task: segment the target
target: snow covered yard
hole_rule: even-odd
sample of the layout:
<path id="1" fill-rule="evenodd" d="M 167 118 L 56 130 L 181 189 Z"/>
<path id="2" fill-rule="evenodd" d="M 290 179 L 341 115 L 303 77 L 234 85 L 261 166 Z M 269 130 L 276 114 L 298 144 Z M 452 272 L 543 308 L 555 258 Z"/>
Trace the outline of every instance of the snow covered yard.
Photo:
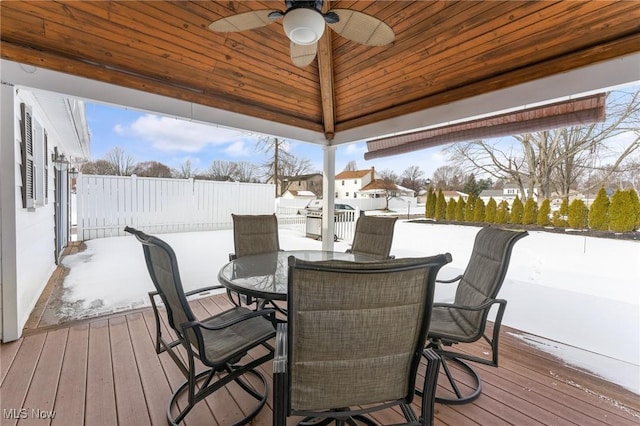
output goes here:
<path id="1" fill-rule="evenodd" d="M 533 231 L 515 246 L 506 280 L 499 296 L 509 301 L 503 323 L 526 333 L 520 337 L 532 345 L 555 354 L 570 363 L 590 371 L 640 394 L 640 242 L 589 237 Z M 102 314 L 148 305 L 147 292 L 153 289 L 145 265 L 141 246 L 134 237 L 117 237 L 86 241 L 87 250 L 65 257 L 63 264 L 71 270 L 64 282 L 64 304 L 67 318 L 77 318 Z M 396 224 L 392 253 L 397 257 L 420 256 L 451 252 L 454 261 L 441 270 L 441 278 L 452 277 L 462 272 L 467 264 L 478 228 L 470 226 L 426 224 L 400 220 Z M 218 270 L 228 261 L 228 254 L 233 251 L 233 230 L 159 235 L 176 250 L 185 289 L 189 290 L 217 283 Z M 280 229 L 280 245 L 283 250 L 306 249 L 321 249 L 321 242 L 309 239 L 294 231 Z M 436 292 L 436 299 L 444 301 L 453 299 L 454 287 L 440 284 Z M 335 246 L 335 251 L 345 251 L 350 243 L 340 241 Z"/>

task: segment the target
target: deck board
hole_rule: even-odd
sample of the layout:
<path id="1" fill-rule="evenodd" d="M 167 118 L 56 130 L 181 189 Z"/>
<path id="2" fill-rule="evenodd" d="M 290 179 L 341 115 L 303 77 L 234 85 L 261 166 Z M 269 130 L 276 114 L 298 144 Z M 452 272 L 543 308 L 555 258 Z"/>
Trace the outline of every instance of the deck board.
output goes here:
<path id="1" fill-rule="evenodd" d="M 154 351 L 155 325 L 152 310 L 146 309 L 53 327 L 31 330 L 19 341 L 1 345 L 2 410 L 29 408 L 56 411 L 51 425 L 166 425 L 166 405 L 172 391 L 184 381 L 184 376 L 166 353 L 158 355 Z M 638 396 L 616 385 L 566 365 L 552 356 L 529 346 L 515 336 L 517 330 L 506 328 L 501 335 L 500 368 L 473 364 L 483 379 L 483 393 L 475 402 L 459 406 L 436 405 L 436 425 L 498 425 L 519 424 L 600 425 L 640 425 L 640 404 Z M 194 408 L 185 421 L 186 426 L 211 425 L 226 426 L 245 413 L 254 402 L 235 385 L 230 385 Z M 206 317 L 232 307 L 224 294 L 195 300 L 191 305 L 196 316 Z M 271 362 L 262 365 L 259 369 L 267 378 L 270 394 L 266 405 L 252 424 L 256 426 L 271 426 L 272 406 Z M 400 422 L 402 418 L 398 410 L 390 409 L 372 416 L 381 424 Z M 482 345 L 474 344 L 459 348 L 471 354 L 481 355 L 485 349 Z M 49 424 L 48 420 L 22 419 L 18 424 Z M 259 357 L 266 349 L 260 348 L 249 352 L 249 357 Z M 1 424 L 13 425 L 18 422 L 5 416 Z M 170 337 L 165 318 L 162 323 L 163 333 Z M 417 397 L 413 404 L 417 413 L 420 409 L 420 401 Z M 444 388 L 441 375 L 438 392 Z M 296 418 L 288 420 L 288 425 L 296 424 Z M 419 376 L 424 373 L 424 364 L 419 371 Z"/>
<path id="2" fill-rule="evenodd" d="M 26 418 L 19 421 L 20 425 L 35 425 L 50 424 L 52 417 L 54 418 L 53 408 L 57 391 L 68 334 L 68 329 L 60 329 L 47 333 L 40 357 L 34 372 L 24 404 L 24 406 L 29 412 Z"/>
<path id="3" fill-rule="evenodd" d="M 85 418 L 76 420 L 80 425 L 90 421 L 104 426 L 117 425 L 117 416 L 114 384 L 112 366 L 111 348 L 109 336 L 109 324 L 107 320 L 101 320 L 91 323 L 90 328 L 88 344 L 87 379 L 85 402 Z"/>
<path id="4" fill-rule="evenodd" d="M 88 345 L 89 327 L 88 323 L 76 326 L 69 327 L 66 347 L 63 360 L 55 403 L 56 411 L 56 415 L 51 422 L 52 426 L 63 426 L 73 424 L 72 422 L 84 418 L 87 372 Z"/>

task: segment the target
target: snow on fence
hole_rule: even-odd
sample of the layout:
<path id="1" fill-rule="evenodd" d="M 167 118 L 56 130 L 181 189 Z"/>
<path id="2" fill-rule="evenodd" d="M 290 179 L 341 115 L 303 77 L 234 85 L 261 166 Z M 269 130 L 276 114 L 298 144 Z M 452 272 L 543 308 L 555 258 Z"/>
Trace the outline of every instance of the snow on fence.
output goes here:
<path id="1" fill-rule="evenodd" d="M 231 213 L 242 214 L 274 214 L 274 185 L 264 184 L 209 181 L 189 179 L 157 178 L 88 175 L 80 174 L 77 179 L 76 189 L 77 195 L 77 225 L 78 239 L 83 240 L 124 235 L 123 228 L 127 225 L 152 233 L 162 233 L 227 229 L 232 227 Z"/>

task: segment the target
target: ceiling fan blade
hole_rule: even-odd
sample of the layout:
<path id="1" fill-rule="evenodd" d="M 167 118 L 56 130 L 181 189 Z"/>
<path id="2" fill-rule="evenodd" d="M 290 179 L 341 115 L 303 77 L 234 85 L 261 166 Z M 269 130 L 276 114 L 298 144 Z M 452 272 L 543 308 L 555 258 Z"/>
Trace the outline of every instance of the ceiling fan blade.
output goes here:
<path id="1" fill-rule="evenodd" d="M 209 26 L 210 30 L 218 32 L 234 32 L 248 30 L 265 26 L 275 21 L 268 16 L 273 12 L 280 12 L 276 10 L 258 10 L 238 14 L 219 19 L 213 22 Z M 278 17 L 283 15 L 280 14 Z"/>
<path id="2" fill-rule="evenodd" d="M 303 67 L 309 65 L 313 61 L 316 56 L 317 50 L 317 42 L 309 45 L 301 45 L 290 42 L 290 53 L 291 59 L 294 65 L 298 67 Z"/>
<path id="3" fill-rule="evenodd" d="M 356 42 L 369 46 L 382 46 L 390 44 L 393 42 L 395 35 L 392 29 L 385 23 L 379 19 L 359 11 L 344 9 L 334 9 L 330 11 L 336 13 L 340 18 L 338 22 L 334 23 L 328 23 L 327 25 L 343 37 Z"/>

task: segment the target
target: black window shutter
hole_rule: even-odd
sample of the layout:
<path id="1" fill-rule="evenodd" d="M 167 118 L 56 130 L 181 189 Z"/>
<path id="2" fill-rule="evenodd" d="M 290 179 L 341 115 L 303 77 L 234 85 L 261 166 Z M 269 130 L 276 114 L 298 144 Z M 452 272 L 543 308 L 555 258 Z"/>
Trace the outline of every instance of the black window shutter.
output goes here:
<path id="1" fill-rule="evenodd" d="M 22 120 L 21 121 L 21 128 L 22 144 L 21 148 L 22 158 L 22 186 L 23 208 L 35 208 L 34 198 L 35 190 L 35 183 L 34 179 L 35 175 L 34 160 L 33 127 L 32 116 L 32 109 L 22 102 L 21 107 Z"/>

